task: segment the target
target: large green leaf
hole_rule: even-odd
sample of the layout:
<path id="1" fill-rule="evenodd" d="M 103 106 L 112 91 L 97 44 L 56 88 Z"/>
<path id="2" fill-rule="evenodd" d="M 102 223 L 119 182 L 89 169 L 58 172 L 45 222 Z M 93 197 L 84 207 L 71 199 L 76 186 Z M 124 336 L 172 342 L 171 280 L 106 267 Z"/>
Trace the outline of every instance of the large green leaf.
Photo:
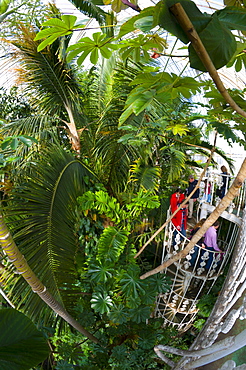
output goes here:
<path id="1" fill-rule="evenodd" d="M 139 306 L 141 307 L 134 308 L 129 310 L 129 312 L 131 316 L 131 320 L 139 324 L 140 323 L 146 321 L 150 316 L 151 312 L 151 308 L 149 307 L 143 306 Z"/>
<path id="2" fill-rule="evenodd" d="M 108 314 L 109 318 L 113 323 L 118 324 L 122 324 L 125 322 L 127 322 L 129 316 L 127 310 L 123 304 L 119 304 L 118 306 L 113 306 L 113 307 Z"/>
<path id="3" fill-rule="evenodd" d="M 207 51 L 216 69 L 220 68 L 227 64 L 234 54 L 236 50 L 237 46 L 235 38 L 229 29 L 223 26 L 223 24 L 219 21 L 218 17 L 215 13 L 212 19 L 207 26 L 199 35 L 203 44 Z M 205 67 L 191 44 L 189 46 L 189 55 L 190 63 L 191 67 L 203 71 L 207 71 Z"/>
<path id="4" fill-rule="evenodd" d="M 133 113 L 136 115 L 138 115 L 145 109 L 150 105 L 153 100 L 156 93 L 156 91 L 154 90 L 147 91 L 143 88 L 140 87 L 131 94 L 128 97 L 126 104 L 127 108 L 122 114 L 119 120 L 119 125 L 122 125 L 131 114 Z"/>
<path id="5" fill-rule="evenodd" d="M 151 22 L 149 17 L 151 17 L 154 15 L 155 7 L 148 7 L 150 8 L 143 9 L 140 14 L 136 15 L 137 16 L 132 17 L 124 23 L 123 24 L 120 29 L 118 37 L 119 38 L 123 37 L 126 34 L 133 31 L 140 26 L 138 22 L 139 22 L 143 20 L 147 20 L 147 24 L 149 29 L 152 29 L 155 25 L 153 22 L 153 18 Z"/>
<path id="6" fill-rule="evenodd" d="M 102 292 L 95 292 L 97 293 L 93 293 L 91 301 L 91 307 L 96 311 L 102 313 L 100 314 L 108 313 L 113 305 L 113 303 L 111 298 L 106 292 L 100 293 Z"/>
<path id="7" fill-rule="evenodd" d="M 225 8 L 218 11 L 217 10 L 218 19 L 225 24 L 228 28 L 236 30 L 246 31 L 246 9 L 244 8 L 231 6 L 229 7 L 225 7 Z"/>
<path id="8" fill-rule="evenodd" d="M 43 336 L 36 328 L 30 319 L 23 314 L 13 309 L 1 309 L 0 313 L 0 366 L 1 370 L 28 370 L 43 361 L 49 355 L 49 348 Z"/>
<path id="9" fill-rule="evenodd" d="M 10 2 L 10 0 L 1 0 L 0 3 L 0 14 L 2 14 L 6 12 L 9 6 Z"/>
<path id="10" fill-rule="evenodd" d="M 200 12 L 200 11 L 192 1 L 188 0 L 181 0 L 180 2 L 194 27 L 201 39 L 216 69 L 218 69 L 227 64 L 233 55 L 236 49 L 236 43 L 234 35 L 230 32 L 230 28 L 235 29 L 245 30 L 245 21 L 246 13 L 244 10 L 240 11 L 231 7 L 230 10 L 223 10 L 212 15 L 204 14 Z M 174 16 L 170 13 L 170 7 L 177 2 L 174 0 L 168 0 L 159 3 L 157 6 L 159 10 L 159 25 L 179 38 L 183 42 L 187 44 L 190 40 Z M 189 49 L 189 55 L 191 67 L 203 71 L 207 71 L 194 49 L 191 43 Z"/>
<path id="11" fill-rule="evenodd" d="M 135 163 L 137 164 L 132 165 L 132 169 L 131 180 L 136 181 L 137 181 L 147 190 L 153 190 L 153 191 L 158 189 L 161 176 L 161 171 L 159 167 L 155 166 L 146 165 L 143 161 L 139 160 Z M 148 207 L 148 206 L 147 202 L 143 205 Z M 156 202 L 154 207 L 158 207 L 158 204 L 157 206 Z M 154 201 L 153 197 L 151 200 Z M 143 194 L 143 198 L 144 196 L 146 194 Z"/>
<path id="12" fill-rule="evenodd" d="M 62 36 L 68 35 L 75 29 L 82 28 L 85 26 L 80 24 L 76 25 L 75 24 L 77 17 L 72 15 L 63 15 L 62 14 L 61 19 L 56 18 L 52 18 L 42 24 L 42 27 L 48 27 L 41 30 L 36 36 L 34 40 L 36 41 L 45 38 L 45 40 L 38 45 L 37 51 L 39 51 L 43 50 L 46 46 L 51 44 L 52 43 L 58 38 Z"/>
<path id="13" fill-rule="evenodd" d="M 120 282 L 123 295 L 125 295 L 134 299 L 137 299 L 139 296 L 139 294 L 143 294 L 145 293 L 144 284 L 142 280 L 140 280 L 139 275 L 139 270 L 138 266 L 130 265 L 127 271 L 123 272 L 122 278 L 121 278 Z"/>
<path id="14" fill-rule="evenodd" d="M 172 14 L 169 9 L 173 5 L 177 3 L 177 0 L 162 0 L 157 6 L 156 10 L 159 15 L 159 25 L 171 33 L 176 36 L 183 42 L 186 44 L 190 41 L 189 40 L 186 34 L 176 19 Z M 207 14 L 203 14 L 197 7 L 193 1 L 187 0 L 182 0 L 178 2 L 180 3 L 181 4 L 188 16 L 198 33 L 205 28 L 209 21 L 211 16 Z"/>
<path id="15" fill-rule="evenodd" d="M 135 28 L 139 29 L 143 32 L 149 32 L 153 27 L 153 16 L 147 16 L 137 20 L 134 24 Z"/>
<path id="16" fill-rule="evenodd" d="M 98 60 L 100 53 L 104 58 L 109 59 L 112 54 L 112 49 L 116 49 L 119 47 L 115 44 L 111 43 L 112 38 L 107 38 L 106 35 L 100 32 L 96 32 L 98 33 L 93 33 L 92 38 L 86 37 L 80 39 L 79 42 L 74 45 L 69 46 L 67 50 L 68 54 L 67 60 L 70 61 L 74 58 L 80 55 L 77 61 L 78 65 L 82 64 L 86 57 L 90 54 L 90 60 L 92 64 L 96 64 Z"/>
<path id="17" fill-rule="evenodd" d="M 113 272 L 114 272 L 113 268 L 108 266 L 105 262 L 105 264 L 101 263 L 101 261 L 97 261 L 97 263 L 96 264 L 92 264 L 88 272 L 89 273 L 92 280 L 96 283 L 104 283 L 110 278 L 113 276 Z"/>
<path id="18" fill-rule="evenodd" d="M 98 1 L 92 0 L 70 0 L 71 3 L 76 6 L 77 9 L 82 13 L 90 17 L 94 18 L 98 21 L 100 25 L 105 24 L 106 18 L 108 13 L 107 13 L 97 5 L 102 5 L 102 2 L 99 0 Z"/>
<path id="19" fill-rule="evenodd" d="M 179 97 L 189 98 L 200 89 L 200 83 L 193 78 L 189 77 L 180 77 L 173 73 L 161 72 L 154 75 L 150 73 L 139 73 L 137 77 L 131 82 L 131 85 L 137 85 L 128 96 L 126 103 L 126 110 L 124 111 L 119 119 L 119 125 L 121 126 L 131 114 L 139 115 L 143 111 L 150 108 L 157 99 L 161 103 L 168 103 L 172 99 Z"/>

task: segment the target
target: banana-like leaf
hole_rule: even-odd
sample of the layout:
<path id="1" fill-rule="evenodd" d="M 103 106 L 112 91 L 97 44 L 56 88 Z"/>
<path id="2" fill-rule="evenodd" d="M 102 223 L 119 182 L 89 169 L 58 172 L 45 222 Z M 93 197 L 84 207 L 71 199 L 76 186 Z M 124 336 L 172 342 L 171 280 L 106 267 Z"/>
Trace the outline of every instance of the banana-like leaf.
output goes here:
<path id="1" fill-rule="evenodd" d="M 2 309 L 0 312 L 0 366 L 1 370 L 28 370 L 43 361 L 49 355 L 49 348 L 43 336 L 28 317 L 21 313 L 13 309 Z"/>
<path id="2" fill-rule="evenodd" d="M 24 255 L 28 263 L 38 277 L 49 290 L 52 295 L 68 309 L 75 304 L 73 294 L 74 284 L 77 277 L 74 258 L 78 245 L 77 241 L 76 226 L 78 218 L 77 211 L 77 197 L 87 190 L 93 175 L 81 162 L 59 147 L 50 145 L 49 150 L 44 151 L 41 160 L 37 160 L 29 170 L 28 179 L 13 190 L 11 203 L 6 211 L 9 221 L 9 225 L 15 241 Z M 39 298 L 30 292 L 20 279 L 12 291 L 14 302 L 18 301 L 21 305 L 20 296 L 25 302 L 25 309 L 32 315 L 39 314 L 42 306 Z"/>
<path id="3" fill-rule="evenodd" d="M 71 3 L 76 6 L 76 8 L 80 10 L 80 12 L 92 18 L 95 18 L 98 22 L 101 25 L 105 24 L 107 15 L 108 13 L 103 10 L 98 6 L 97 6 L 95 1 L 91 0 L 70 0 Z M 98 4 L 101 5 L 103 4 Z"/>

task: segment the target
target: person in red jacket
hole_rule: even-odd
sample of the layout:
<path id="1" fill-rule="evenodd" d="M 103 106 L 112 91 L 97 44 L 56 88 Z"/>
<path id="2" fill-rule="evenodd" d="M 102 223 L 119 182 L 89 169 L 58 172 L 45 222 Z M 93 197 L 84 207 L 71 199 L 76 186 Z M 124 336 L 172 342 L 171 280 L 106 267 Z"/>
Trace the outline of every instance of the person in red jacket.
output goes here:
<path id="1" fill-rule="evenodd" d="M 186 205 L 181 209 L 180 209 L 172 219 L 172 223 L 180 233 L 181 232 L 185 237 L 186 235 L 187 221 L 187 207 Z M 171 195 L 170 202 L 171 213 L 173 214 L 174 212 L 180 205 L 184 200 L 185 199 L 185 195 L 184 194 L 180 188 L 179 188 Z"/>

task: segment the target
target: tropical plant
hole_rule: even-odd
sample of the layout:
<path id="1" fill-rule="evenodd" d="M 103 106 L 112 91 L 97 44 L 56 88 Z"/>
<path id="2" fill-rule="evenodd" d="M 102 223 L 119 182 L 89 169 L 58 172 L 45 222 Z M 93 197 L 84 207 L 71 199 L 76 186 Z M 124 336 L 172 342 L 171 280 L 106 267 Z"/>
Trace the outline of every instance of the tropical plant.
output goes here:
<path id="1" fill-rule="evenodd" d="M 152 277 L 143 282 L 139 277 L 141 273 L 150 268 L 150 261 L 137 263 L 133 256 L 141 242 L 142 232 L 141 222 L 159 207 L 161 197 L 167 196 L 170 187 L 190 165 L 198 165 L 191 158 L 192 153 L 212 147 L 203 138 L 202 131 L 192 125 L 194 120 L 204 118 L 201 114 L 194 115 L 184 102 L 202 88 L 200 81 L 184 76 L 159 70 L 157 63 L 149 63 L 153 49 L 162 53 L 166 45 L 162 38 L 153 32 L 154 26 L 163 25 L 170 17 L 163 1 L 156 6 L 145 10 L 122 25 L 119 33 L 96 32 L 91 38 L 83 37 L 77 45 L 67 48 L 71 33 L 81 27 L 73 16 L 61 16 L 56 12 L 37 36 L 33 27 L 19 26 L 22 36 L 11 41 L 21 66 L 20 75 L 28 88 L 25 93 L 35 113 L 7 125 L 4 129 L 3 134 L 22 138 L 24 133 L 39 140 L 38 144 L 31 152 L 21 158 L 24 170 L 13 169 L 15 183 L 4 214 L 17 245 L 40 280 L 41 279 L 61 305 L 73 313 L 86 328 L 95 330 L 94 342 L 100 341 L 101 347 L 96 344 L 81 346 L 87 354 L 87 362 L 81 365 L 70 357 L 58 358 L 57 368 L 68 367 L 73 364 L 95 368 L 131 368 L 143 363 L 146 368 L 153 368 L 152 359 L 143 358 L 145 349 L 149 350 L 161 337 L 161 330 L 153 321 L 149 337 L 145 325 L 152 311 L 156 294 L 167 289 L 166 279 L 163 275 Z M 4 283 L 9 295 L 15 304 L 40 322 L 41 318 L 55 326 L 55 318 L 12 270 L 4 259 Z M 202 14 L 189 2 L 185 2 L 194 22 L 200 17 L 207 32 L 217 19 L 229 29 L 235 26 L 235 13 L 219 12 L 213 17 Z M 89 73 L 81 73 L 80 83 L 84 90 L 84 95 L 73 73 L 74 65 L 66 62 L 64 58 L 66 50 L 70 59 L 78 56 L 79 63 L 89 56 L 92 63 L 102 62 L 102 66 L 91 69 Z M 236 140 L 224 119 L 231 117 L 223 110 L 208 117 L 210 128 L 215 129 L 232 141 Z M 93 1 L 78 4 L 87 14 L 96 15 L 103 30 L 115 25 L 113 18 L 96 6 Z M 226 62 L 230 59 L 234 48 L 234 37 L 229 30 L 227 34 L 232 43 L 225 47 Z M 105 187 L 94 183 L 94 177 L 84 163 L 94 170 Z M 132 30 L 138 34 L 133 40 L 124 40 Z M 201 69 L 200 64 L 190 50 L 193 64 Z M 113 6 L 116 11 L 120 11 L 122 2 L 116 1 Z M 74 153 L 70 153 L 67 137 L 71 140 Z M 85 163 L 73 157 L 78 152 Z M 77 198 L 80 194 L 81 205 L 78 209 Z M 177 32 L 179 37 L 183 40 L 183 31 Z M 239 11 L 238 16 L 244 17 L 244 13 Z M 139 28 L 144 34 L 138 35 Z M 167 27 L 174 28 L 172 22 Z M 119 63 L 120 55 L 124 61 Z M 217 53 L 213 58 L 218 59 Z"/>
<path id="2" fill-rule="evenodd" d="M 11 39 L 12 51 L 11 57 L 19 64 L 18 74 L 18 78 L 25 86 L 22 93 L 36 112 L 38 107 L 38 113 L 41 126 L 43 120 L 43 116 L 48 115 L 50 118 L 50 125 L 55 124 L 60 126 L 58 130 L 66 135 L 66 130 L 71 141 L 72 147 L 76 152 L 80 152 L 80 143 L 78 130 L 84 122 L 81 112 L 80 98 L 79 97 L 80 90 L 73 73 L 69 67 L 61 57 L 62 53 L 60 49 L 61 43 L 52 44 L 48 52 L 43 53 L 37 52 L 38 43 L 33 41 L 36 33 L 33 27 L 26 27 L 23 25 L 19 25 L 19 34 L 16 40 Z M 35 126 L 30 122 L 28 127 L 33 127 L 32 134 L 34 134 L 35 130 L 41 132 L 42 127 L 36 127 L 38 123 L 38 117 L 36 116 Z M 28 116 L 23 123 L 27 124 L 28 120 L 32 120 L 33 116 Z M 17 131 L 21 131 L 17 122 L 15 125 Z M 53 117 L 57 117 L 55 122 Z"/>
<path id="3" fill-rule="evenodd" d="M 0 344 L 0 365 L 2 370 L 19 370 L 17 369 L 27 370 L 45 360 L 49 353 L 49 347 L 44 337 L 41 332 L 40 333 L 29 318 L 23 314 L 13 309 L 7 308 L 9 309 L 0 309 L 0 315 L 1 321 L 0 325 L 1 329 Z"/>
<path id="4" fill-rule="evenodd" d="M 5 210 L 6 217 L 11 221 L 11 231 L 19 248 L 39 278 L 47 284 L 52 295 L 68 308 L 73 306 L 73 298 L 69 292 L 76 280 L 76 271 L 74 265 L 74 258 L 77 248 L 76 235 L 73 228 L 77 218 L 76 207 L 76 198 L 90 187 L 90 182 L 93 177 L 91 173 L 83 164 L 61 148 L 56 145 L 42 152 L 42 158 L 31 163 L 28 167 L 28 173 L 29 181 L 21 183 L 13 190 L 9 199 L 9 208 Z M 20 307 L 23 303 L 21 296 L 27 303 L 26 310 L 30 315 L 38 315 L 44 307 L 37 296 L 30 294 L 27 302 L 23 289 L 23 280 L 13 275 L 14 292 L 13 303 Z M 29 289 L 25 286 L 24 290 Z M 47 256 L 49 260 L 47 265 Z"/>

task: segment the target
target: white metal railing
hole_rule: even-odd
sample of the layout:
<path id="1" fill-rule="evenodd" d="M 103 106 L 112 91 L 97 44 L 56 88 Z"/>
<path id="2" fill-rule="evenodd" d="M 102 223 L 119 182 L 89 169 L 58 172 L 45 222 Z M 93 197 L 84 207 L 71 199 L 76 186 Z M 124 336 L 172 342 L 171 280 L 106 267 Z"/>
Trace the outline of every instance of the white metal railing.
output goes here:
<path id="1" fill-rule="evenodd" d="M 221 190 L 223 183 L 222 179 L 222 175 L 211 171 L 207 171 L 207 176 L 203 180 L 200 185 L 200 191 L 198 213 L 197 217 L 198 219 L 206 217 L 207 213 L 211 213 L 215 207 L 219 204 L 221 198 L 218 194 L 218 191 Z M 228 212 L 221 216 L 227 218 L 231 221 L 236 223 L 241 224 L 241 218 L 243 209 L 245 204 L 246 192 L 246 182 L 244 182 L 242 187 L 241 187 L 237 196 L 233 201 L 227 208 L 226 212 Z M 225 195 L 234 180 L 234 177 L 229 175 L 223 175 L 223 177 L 227 178 L 225 189 Z"/>
<path id="2" fill-rule="evenodd" d="M 226 235 L 220 235 L 218 230 L 219 237 L 218 244 L 221 250 L 223 250 L 223 255 L 219 252 L 214 251 L 209 248 L 204 248 L 200 245 L 195 245 L 186 257 L 177 261 L 163 271 L 171 278 L 172 284 L 168 292 L 158 295 L 156 300 L 155 317 L 162 317 L 164 321 L 164 325 L 171 325 L 180 330 L 186 331 L 192 324 L 198 311 L 196 304 L 201 297 L 205 287 L 208 294 L 218 278 L 221 274 L 230 257 L 238 235 L 239 227 L 237 223 L 230 223 Z M 190 240 L 179 232 L 171 222 L 165 227 L 162 259 L 162 263 L 185 248 Z"/>
<path id="3" fill-rule="evenodd" d="M 222 273 L 231 256 L 238 234 L 242 219 L 242 211 L 245 206 L 246 190 L 246 183 L 245 181 L 237 196 L 229 206 L 226 211 L 222 213 L 221 217 L 230 221 L 225 228 L 218 228 L 218 244 L 223 253 L 211 250 L 213 248 L 203 248 L 202 245 L 196 244 L 188 254 L 184 258 L 177 261 L 174 264 L 163 270 L 171 279 L 172 284 L 168 292 L 158 295 L 156 300 L 155 317 L 162 317 L 165 325 L 171 325 L 175 327 L 179 330 L 186 331 L 192 324 L 198 311 L 196 306 L 205 289 L 207 294 L 210 292 L 217 279 Z M 212 212 L 221 200 L 220 196 L 216 194 L 216 190 L 221 188 L 223 184 L 221 174 L 209 171 L 200 186 L 199 206 L 197 208 L 197 220 L 203 218 L 207 218 L 208 214 Z M 165 227 L 164 236 L 162 262 L 163 262 L 184 249 L 190 240 L 179 232 L 171 222 Z M 228 180 L 225 190 L 225 194 L 235 178 L 228 176 Z M 224 235 L 220 234 L 220 230 L 223 230 Z M 169 210 L 168 217 L 171 215 Z"/>
<path id="4" fill-rule="evenodd" d="M 220 240 L 220 247 L 223 251 L 223 254 L 219 252 L 215 251 L 210 248 L 205 248 L 200 245 L 196 244 L 193 248 L 184 259 L 177 261 L 176 264 L 178 268 L 184 271 L 187 271 L 195 276 L 195 277 L 205 279 L 209 279 L 219 274 L 224 265 L 227 260 L 226 256 L 228 245 L 226 241 Z M 164 259 L 171 256 L 171 255 L 175 255 L 186 247 L 190 240 L 179 232 L 170 221 L 168 229 L 168 237 L 166 241 L 166 245 L 164 249 L 163 263 Z"/>

